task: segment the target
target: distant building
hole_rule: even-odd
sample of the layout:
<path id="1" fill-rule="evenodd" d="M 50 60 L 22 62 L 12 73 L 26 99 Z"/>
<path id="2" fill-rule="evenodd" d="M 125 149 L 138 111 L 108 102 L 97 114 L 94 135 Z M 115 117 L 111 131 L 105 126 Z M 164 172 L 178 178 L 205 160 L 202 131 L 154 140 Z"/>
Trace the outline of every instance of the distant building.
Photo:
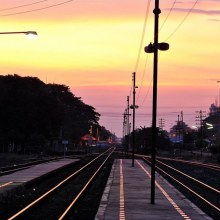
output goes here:
<path id="1" fill-rule="evenodd" d="M 215 116 L 219 115 L 220 109 L 220 107 L 217 107 L 217 105 L 213 103 L 213 105 L 212 103 L 209 109 L 210 110 L 209 115 L 210 116 Z"/>
<path id="2" fill-rule="evenodd" d="M 171 142 L 176 143 L 183 143 L 183 140 L 184 134 L 190 133 L 192 130 L 185 122 L 181 121 L 180 121 L 170 129 L 169 136 Z"/>
<path id="3" fill-rule="evenodd" d="M 220 142 L 220 107 L 217 106 L 217 104 L 211 104 L 210 108 L 209 108 L 210 110 L 209 115 L 208 117 L 204 119 L 204 125 L 207 124 L 211 124 L 213 128 L 209 130 L 212 135 L 212 140 L 214 136 L 214 138 L 219 144 Z"/>
<path id="4" fill-rule="evenodd" d="M 82 144 L 83 146 L 92 145 L 96 143 L 97 141 L 97 139 L 93 136 L 89 134 L 84 135 L 82 138 L 81 136 Z"/>

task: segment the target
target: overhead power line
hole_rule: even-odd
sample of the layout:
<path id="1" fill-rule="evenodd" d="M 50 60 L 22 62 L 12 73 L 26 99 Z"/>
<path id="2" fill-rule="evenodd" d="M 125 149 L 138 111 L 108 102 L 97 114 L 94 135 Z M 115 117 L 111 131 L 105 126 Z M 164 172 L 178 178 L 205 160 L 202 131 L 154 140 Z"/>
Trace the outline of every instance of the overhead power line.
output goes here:
<path id="1" fill-rule="evenodd" d="M 148 59 L 148 56 L 146 56 L 146 59 L 143 72 L 140 86 L 138 91 L 137 100 L 138 103 L 139 97 L 141 92 L 144 79 L 144 77 L 146 72 L 146 68 Z"/>
<path id="2" fill-rule="evenodd" d="M 149 11 L 151 0 L 148 0 L 147 8 L 146 10 L 144 22 L 142 31 L 141 38 L 139 46 L 138 53 L 135 65 L 134 72 L 137 72 L 137 69 L 139 64 L 141 52 L 143 49 L 143 42 L 145 35 L 147 23 L 149 12 Z M 130 88 L 129 96 L 130 98 L 132 91 L 132 84 Z M 143 75 L 142 77 L 142 82 L 143 80 Z M 142 86 L 142 83 L 141 84 Z"/>
<path id="3" fill-rule="evenodd" d="M 194 4 L 192 6 L 182 20 L 179 24 L 174 30 L 168 37 L 165 41 L 165 42 L 175 34 L 176 32 L 185 21 L 194 8 L 198 2 L 200 0 L 195 0 Z M 169 17 L 171 13 L 174 8 L 174 7 L 177 2 L 177 0 L 174 0 L 172 5 L 165 19 L 160 28 L 160 32 L 161 31 L 168 19 L 168 17 Z M 144 103 L 148 95 L 149 91 L 149 88 L 147 92 L 147 93 L 144 98 L 143 102 L 141 106 L 143 106 Z M 143 77 L 142 75 L 142 78 L 141 87 L 143 82 Z M 138 93 L 138 97 L 137 100 L 138 100 L 140 93 Z M 151 80 L 151 82 L 150 85 L 152 82 Z"/>
<path id="4" fill-rule="evenodd" d="M 0 11 L 6 11 L 15 9 L 29 6 L 37 4 L 48 1 L 49 0 L 40 0 L 42 1 L 31 2 L 33 3 L 25 4 L 21 5 L 12 7 L 0 9 Z"/>
<path id="5" fill-rule="evenodd" d="M 140 42 L 139 47 L 137 58 L 135 66 L 135 68 L 134 72 L 137 72 L 137 69 L 139 64 L 141 52 L 143 49 L 143 43 L 145 35 L 147 25 L 147 21 L 148 19 L 150 6 L 151 0 L 148 0 L 147 8 L 146 10 L 144 22 L 142 31 L 141 38 Z M 142 75 L 142 79 L 140 84 L 141 84 L 139 89 L 138 96 L 139 97 L 140 92 L 143 82 L 145 73 L 145 69 Z M 130 95 L 128 96 L 131 96 L 132 86 L 130 90 Z M 146 64 L 147 62 L 146 60 L 145 67 L 146 69 Z"/>
<path id="6" fill-rule="evenodd" d="M 198 2 L 200 0 L 195 0 L 194 4 L 192 6 L 182 20 L 179 24 L 178 26 L 177 24 L 177 26 L 174 30 L 167 38 L 165 41 L 165 42 L 172 37 L 181 26 L 185 21 L 192 11 Z"/>
<path id="7" fill-rule="evenodd" d="M 55 7 L 69 3 L 75 0 L 66 0 L 68 1 L 59 2 L 61 3 L 54 4 L 47 6 L 35 9 L 18 12 L 5 14 L 0 15 L 1 16 L 9 16 L 21 14 L 29 13 L 33 12 L 47 9 Z"/>
<path id="8" fill-rule="evenodd" d="M 138 89 L 139 93 L 138 91 L 137 101 L 138 103 L 139 98 L 143 83 L 145 74 L 146 72 L 147 58 L 146 60 L 143 73 L 142 76 L 142 77 L 139 90 Z M 169 15 L 170 16 L 172 9 L 173 11 L 174 5 L 175 5 L 177 0 L 174 0 L 174 1 L 164 21 L 161 26 L 159 31 L 161 31 L 165 24 L 168 19 Z M 148 89 L 147 93 L 143 101 L 142 105 L 142 107 L 147 97 L 149 92 L 149 88 Z M 144 27 L 146 26 L 146 18 L 148 17 L 145 17 Z M 147 10 L 149 14 L 149 6 L 150 6 L 148 3 L 148 8 Z M 136 64 L 136 69 L 139 61 L 139 58 Z M 142 43 L 140 46 L 140 49 L 142 49 Z M 149 86 L 150 88 L 150 86 L 152 82 L 152 78 Z M 143 32 L 144 33 L 146 28 L 143 29 Z M 142 41 L 143 39 L 143 35 L 142 33 Z M 148 59 L 148 56 L 147 57 Z"/>
<path id="9" fill-rule="evenodd" d="M 166 17 L 159 30 L 160 32 L 161 30 L 164 26 L 166 22 L 168 19 L 168 18 L 170 15 L 174 7 L 174 5 L 175 5 L 177 0 L 174 0 L 174 1 Z"/>
<path id="10" fill-rule="evenodd" d="M 153 78 L 152 78 L 149 84 L 147 92 L 142 102 L 141 106 L 143 106 L 145 101 L 148 96 L 151 86 L 152 86 Z"/>
<path id="11" fill-rule="evenodd" d="M 148 0 L 147 9 L 146 8 L 145 18 L 144 22 L 143 27 L 141 38 L 139 47 L 138 54 L 135 66 L 135 68 L 134 72 L 137 72 L 137 70 L 140 58 L 141 51 L 143 50 L 143 42 L 146 30 L 147 23 L 149 12 L 149 11 L 151 0 Z"/>

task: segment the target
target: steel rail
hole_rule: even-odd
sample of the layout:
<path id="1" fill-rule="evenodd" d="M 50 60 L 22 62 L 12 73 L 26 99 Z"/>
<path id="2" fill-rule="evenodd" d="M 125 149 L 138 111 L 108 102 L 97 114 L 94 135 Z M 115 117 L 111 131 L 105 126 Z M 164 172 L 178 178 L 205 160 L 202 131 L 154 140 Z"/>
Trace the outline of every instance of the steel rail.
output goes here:
<path id="1" fill-rule="evenodd" d="M 176 159 L 164 157 L 161 157 L 157 156 L 158 159 L 168 160 L 172 161 L 176 162 L 174 161 L 179 162 L 186 163 L 190 164 L 204 167 L 208 169 L 209 168 L 216 171 L 220 171 L 220 166 L 218 165 L 207 163 L 196 162 L 179 159 Z M 140 154 L 135 154 L 135 156 L 149 158 L 149 159 L 152 157 L 144 155 Z"/>
<path id="2" fill-rule="evenodd" d="M 55 186 L 49 190 L 41 196 L 22 209 L 9 218 L 8 219 L 8 220 L 12 220 L 16 218 L 23 213 L 36 204 L 47 196 L 51 193 L 57 189 L 70 179 L 86 168 L 100 157 L 106 153 L 107 152 L 111 150 L 113 148 L 111 148 L 109 149 L 98 156 L 88 163 L 78 170 L 72 174 L 70 175 Z"/>
<path id="3" fill-rule="evenodd" d="M 165 191 L 165 190 L 156 180 L 156 183 L 155 181 L 156 185 L 166 198 L 173 207 L 184 219 L 188 219 L 189 220 L 191 219 L 177 204 L 169 195 L 169 193 Z M 150 179 L 151 177 L 151 176 L 149 172 L 143 167 L 139 161 L 136 161 L 141 168 L 146 174 Z"/>
<path id="4" fill-rule="evenodd" d="M 209 186 L 209 185 L 204 183 L 200 181 L 195 178 L 194 178 L 179 170 L 173 167 L 162 162 L 158 160 L 156 161 L 164 165 L 165 166 L 166 166 L 171 169 L 183 175 L 184 176 L 185 176 L 198 183 L 214 191 L 215 191 L 215 192 L 220 194 L 220 190 L 216 189 L 213 187 Z"/>
<path id="5" fill-rule="evenodd" d="M 85 191 L 94 179 L 98 173 L 104 165 L 108 159 L 114 151 L 113 149 L 111 153 L 110 151 L 110 153 L 104 161 L 99 167 L 89 180 L 87 182 L 83 188 L 76 196 L 67 208 L 63 213 L 58 220 L 63 220 L 68 213 L 69 211 L 74 205 L 78 200 L 80 197 Z"/>
<path id="6" fill-rule="evenodd" d="M 0 184 L 0 188 L 2 188 L 12 184 L 14 182 L 10 181 L 8 182 L 1 185 Z"/>
<path id="7" fill-rule="evenodd" d="M 61 158 L 56 158 L 58 157 L 49 159 L 42 160 L 38 160 L 31 162 L 15 165 L 14 166 L 2 167 L 0 169 L 0 176 L 8 175 L 8 174 L 19 171 L 25 169 L 27 169 L 36 165 L 50 162 L 56 160 L 63 159 Z"/>
<path id="8" fill-rule="evenodd" d="M 206 163 L 196 162 L 183 160 L 179 159 L 175 159 L 163 157 L 156 157 L 159 159 L 174 161 L 185 163 L 191 164 L 197 166 L 195 165 L 200 166 L 202 166 L 203 167 L 212 169 L 216 171 L 220 171 L 220 167 L 219 165 L 209 164 L 211 163 Z"/>
<path id="9" fill-rule="evenodd" d="M 163 170 L 157 166 L 156 167 L 156 168 L 166 175 L 168 176 L 183 187 L 188 190 L 203 201 L 208 204 L 217 211 L 220 212 L 220 208 L 216 206 L 206 199 L 190 188 L 175 178 Z M 148 163 L 152 163 L 151 162 L 144 158 L 144 161 L 145 159 Z"/>

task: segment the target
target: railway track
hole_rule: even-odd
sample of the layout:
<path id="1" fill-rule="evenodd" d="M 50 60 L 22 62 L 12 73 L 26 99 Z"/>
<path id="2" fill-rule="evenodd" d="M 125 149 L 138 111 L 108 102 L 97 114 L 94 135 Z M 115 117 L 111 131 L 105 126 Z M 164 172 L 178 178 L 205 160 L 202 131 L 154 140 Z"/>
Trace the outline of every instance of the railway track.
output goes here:
<path id="1" fill-rule="evenodd" d="M 0 176 L 8 175 L 8 174 L 16 172 L 22 170 L 27 169 L 36 165 L 50 162 L 58 160 L 63 159 L 63 157 L 51 157 L 47 159 L 34 159 L 33 161 L 20 164 L 15 164 L 10 166 L 0 167 Z M 80 155 L 76 155 L 72 156 L 67 156 L 64 158 L 78 158 L 83 157 Z"/>
<path id="2" fill-rule="evenodd" d="M 157 157 L 159 158 L 156 161 L 156 168 L 157 172 L 161 174 L 165 178 L 180 191 L 190 200 L 194 203 L 210 216 L 214 219 L 220 219 L 220 183 L 219 185 L 220 177 L 220 167 L 217 165 L 209 164 L 205 164 L 194 162 L 164 158 Z M 150 163 L 150 157 L 142 157 L 149 165 Z"/>
<path id="3" fill-rule="evenodd" d="M 54 176 L 54 178 L 59 178 L 55 185 L 51 184 L 52 180 L 45 180 L 39 184 L 29 186 L 29 189 L 14 196 L 20 197 L 15 203 L 8 201 L 13 207 L 9 207 L 10 210 L 1 210 L 1 219 L 6 219 L 10 220 L 17 219 L 36 219 L 34 220 L 41 219 L 60 219 L 58 220 L 67 219 L 71 219 L 72 215 L 76 219 L 86 219 L 80 211 L 84 207 L 80 207 L 84 203 L 82 199 L 91 199 L 91 197 L 87 197 L 88 192 L 93 193 L 100 192 L 100 189 L 93 190 L 97 187 L 105 188 L 104 175 L 107 181 L 108 175 L 107 168 L 110 173 L 112 161 L 113 163 L 112 155 L 115 149 L 109 149 L 83 165 L 79 164 L 77 169 L 73 169 L 72 173 L 64 176 L 63 173 Z M 91 219 L 91 215 L 95 215 L 94 207 L 91 213 L 87 211 L 88 219 Z M 94 199 L 98 199 L 102 196 L 102 192 L 100 195 L 93 195 Z M 98 201 L 93 202 L 91 200 L 88 204 L 92 205 L 94 203 L 97 207 Z M 7 205 L 5 202 L 4 207 L 6 209 Z M 62 174 L 62 178 L 58 176 Z M 97 186 L 93 186 L 95 182 Z M 12 196 L 10 200 L 14 200 Z M 103 183 L 103 186 L 99 185 Z"/>
<path id="4" fill-rule="evenodd" d="M 11 166 L 3 167 L 0 168 L 0 176 L 8 175 L 8 174 L 16 172 L 22 170 L 27 169 L 34 166 L 38 164 L 47 163 L 53 161 L 61 159 L 58 157 L 53 157 L 55 158 L 45 159 L 41 159 L 30 162 L 25 163 Z"/>

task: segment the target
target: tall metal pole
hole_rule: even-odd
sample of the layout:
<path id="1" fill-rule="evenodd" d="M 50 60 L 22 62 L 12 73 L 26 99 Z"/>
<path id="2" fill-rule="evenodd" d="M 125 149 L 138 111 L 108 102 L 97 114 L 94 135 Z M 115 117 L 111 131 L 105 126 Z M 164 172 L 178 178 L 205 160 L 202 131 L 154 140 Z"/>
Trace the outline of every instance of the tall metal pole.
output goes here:
<path id="1" fill-rule="evenodd" d="M 130 108 L 129 99 L 131 97 L 127 96 L 127 132 L 128 138 L 127 136 L 128 142 L 128 150 L 129 152 L 130 142 L 130 125 L 129 118 L 130 114 L 129 109 Z"/>
<path id="2" fill-rule="evenodd" d="M 220 87 L 219 89 L 219 102 L 218 100 L 219 104 L 218 102 L 218 107 L 220 107 Z M 217 81 L 217 83 L 220 83 L 220 81 Z"/>
<path id="3" fill-rule="evenodd" d="M 159 8 L 159 0 L 155 0 L 155 8 L 153 12 L 155 15 L 154 34 L 154 56 L 153 75 L 153 106 L 152 129 L 152 142 L 151 161 L 151 204 L 154 204 L 155 202 L 155 172 L 156 154 L 156 139 L 157 133 L 156 129 L 157 111 L 157 82 L 158 62 L 158 33 L 159 19 L 159 15 L 161 12 L 161 10 Z"/>
<path id="4" fill-rule="evenodd" d="M 134 155 L 135 139 L 135 111 L 136 107 L 135 100 L 136 89 L 135 91 L 136 87 L 136 74 L 134 71 L 133 76 L 133 107 L 132 105 L 133 111 L 133 137 L 132 152 L 132 167 L 134 167 Z"/>
<path id="5" fill-rule="evenodd" d="M 218 134 L 218 138 L 220 141 L 220 136 L 219 138 L 220 134 L 220 87 L 219 89 L 219 101 L 218 105 L 219 109 L 218 108 L 219 112 L 219 113 L 218 117 L 219 119 L 218 132 L 217 130 Z M 220 142 L 218 142 L 218 159 L 217 160 L 219 164 L 220 162 Z M 219 79 L 217 82 L 218 83 L 220 83 Z"/>

